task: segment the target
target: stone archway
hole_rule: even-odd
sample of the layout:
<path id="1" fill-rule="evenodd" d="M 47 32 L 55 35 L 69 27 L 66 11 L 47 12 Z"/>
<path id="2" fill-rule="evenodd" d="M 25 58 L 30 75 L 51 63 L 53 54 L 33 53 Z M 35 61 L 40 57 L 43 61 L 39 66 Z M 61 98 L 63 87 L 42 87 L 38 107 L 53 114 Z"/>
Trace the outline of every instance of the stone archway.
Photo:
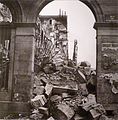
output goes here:
<path id="1" fill-rule="evenodd" d="M 11 70 L 12 74 L 10 79 L 14 83 L 10 82 L 9 85 L 11 86 L 10 91 L 10 99 L 8 99 L 6 103 L 6 101 L 0 101 L 0 107 L 1 105 L 0 112 L 0 117 L 3 118 L 3 114 L 6 115 L 10 113 L 27 113 L 29 112 L 29 108 L 28 103 L 32 78 L 33 67 L 34 57 L 34 52 L 35 30 L 35 24 L 37 16 L 42 9 L 44 7 L 50 2 L 54 0 L 31 0 L 27 2 L 26 0 L 0 0 L 0 2 L 6 5 L 11 11 L 13 18 L 11 37 L 12 43 L 13 45 L 11 58 Z M 96 20 L 95 27 L 97 34 L 97 81 L 98 79 L 97 86 L 97 98 L 98 102 L 104 105 L 106 109 L 111 110 L 117 109 L 118 107 L 117 98 L 118 100 L 118 94 L 113 94 L 111 90 L 111 87 L 109 83 L 106 79 L 101 77 L 104 74 L 110 73 L 114 76 L 113 72 L 117 74 L 118 69 L 114 70 L 110 68 L 111 69 L 103 69 L 102 65 L 103 55 L 102 53 L 107 51 L 103 51 L 105 47 L 105 49 L 109 49 L 109 46 L 104 46 L 108 43 L 115 50 L 118 43 L 118 17 L 116 9 L 117 9 L 118 5 L 117 0 L 116 1 L 110 0 L 100 0 L 79 0 L 82 2 L 86 4 L 91 10 L 95 16 Z M 15 101 L 14 99 L 14 95 L 17 99 L 17 97 L 21 99 L 21 101 Z M 116 62 L 117 64 L 117 58 L 116 60 L 115 64 Z M 109 5 L 109 9 L 107 8 Z M 11 109 L 9 109 L 12 108 L 12 112 Z"/>
<path id="2" fill-rule="evenodd" d="M 109 1 L 108 3 L 104 0 L 103 2 L 95 0 L 79 0 L 88 6 L 90 8 L 94 15 L 96 19 L 96 22 L 94 28 L 96 29 L 97 37 L 96 35 L 97 43 L 97 56 L 96 56 L 97 58 L 96 62 L 97 66 L 97 101 L 102 104 L 103 104 L 106 109 L 109 110 L 114 110 L 117 108 L 118 102 L 116 102 L 118 97 L 118 93 L 117 95 L 115 91 L 113 94 L 113 91 L 110 85 L 109 86 L 109 81 L 105 80 L 106 79 L 102 76 L 108 74 L 112 74 L 113 79 L 116 73 L 117 74 L 118 74 L 117 69 L 118 71 L 118 68 L 114 68 L 115 70 L 111 69 L 113 68 L 105 69 L 102 63 L 103 61 L 105 62 L 103 57 L 103 53 L 107 53 L 108 52 L 104 49 L 110 49 L 109 46 L 103 46 L 108 44 L 112 46 L 110 47 L 115 50 L 114 43 L 117 47 L 118 42 L 117 41 L 118 37 L 116 33 L 117 31 L 118 26 L 117 23 L 118 20 L 117 11 L 115 13 L 115 9 L 118 4 L 117 2 L 113 2 Z M 40 2 L 40 7 L 37 7 L 36 12 L 37 13 L 36 15 L 50 2 L 54 0 L 47 1 L 43 0 L 45 1 Z M 110 57 L 111 59 L 113 56 L 116 62 L 118 58 L 116 57 L 117 55 L 116 53 L 112 54 L 111 54 L 109 50 L 108 54 Z M 108 5 L 111 6 L 109 10 L 107 10 L 106 6 Z M 114 60 L 109 61 L 112 63 L 113 61 Z M 36 4 L 38 5 L 39 3 L 37 2 Z M 118 82 L 117 79 L 116 81 Z M 107 88 L 107 92 L 106 90 Z"/>
<path id="3" fill-rule="evenodd" d="M 103 22 L 104 20 L 104 18 L 102 10 L 99 4 L 96 0 L 94 1 L 90 1 L 92 0 L 88 1 L 90 0 L 79 0 L 82 2 L 90 8 L 95 17 L 97 23 L 98 22 Z M 36 9 L 36 13 L 37 13 L 35 17 L 36 18 L 40 11 L 49 3 L 53 1 L 55 0 L 53 0 L 45 1 L 45 0 L 41 2 L 39 0 L 36 4 L 38 5 L 40 2 L 40 7 L 34 8 Z"/>

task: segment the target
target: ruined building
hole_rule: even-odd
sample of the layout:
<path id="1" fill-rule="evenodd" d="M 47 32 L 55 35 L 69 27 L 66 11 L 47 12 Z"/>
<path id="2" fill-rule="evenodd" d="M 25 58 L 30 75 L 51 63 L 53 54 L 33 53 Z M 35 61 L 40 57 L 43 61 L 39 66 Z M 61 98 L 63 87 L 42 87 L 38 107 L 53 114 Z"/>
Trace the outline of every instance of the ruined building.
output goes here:
<path id="1" fill-rule="evenodd" d="M 40 62 L 45 62 L 47 59 L 47 62 L 52 62 L 57 66 L 61 64 L 63 62 L 68 59 L 68 47 L 67 30 L 67 17 L 66 15 L 60 16 L 62 15 L 58 15 L 56 16 L 38 16 L 37 21 L 36 37 L 35 54 L 35 65 L 39 65 L 42 63 Z"/>
<path id="2" fill-rule="evenodd" d="M 27 114 L 30 110 L 28 102 L 30 99 L 30 92 L 32 80 L 34 69 L 34 54 L 35 48 L 34 44 L 36 40 L 35 32 L 36 26 L 36 20 L 37 16 L 40 12 L 48 3 L 54 0 L 34 0 L 29 0 L 28 2 L 25 0 L 0 0 L 0 2 L 6 5 L 10 9 L 12 16 L 12 23 L 0 23 L 0 43 L 2 40 L 4 44 L 6 40 L 10 40 L 9 53 L 8 57 L 10 61 L 8 71 L 9 70 L 7 83 L 5 85 L 7 86 L 7 90 L 2 89 L 0 92 L 0 119 L 9 114 L 22 113 Z M 117 56 L 118 47 L 118 0 L 79 0 L 84 4 L 88 6 L 93 13 L 95 17 L 95 23 L 94 27 L 96 30 L 96 40 L 97 48 L 96 55 L 97 61 L 96 59 L 97 70 L 96 68 L 97 76 L 97 102 L 102 104 L 105 108 L 105 109 L 111 113 L 118 113 L 118 91 L 117 93 L 118 87 L 118 54 Z M 75 10 L 75 15 L 78 14 Z"/>

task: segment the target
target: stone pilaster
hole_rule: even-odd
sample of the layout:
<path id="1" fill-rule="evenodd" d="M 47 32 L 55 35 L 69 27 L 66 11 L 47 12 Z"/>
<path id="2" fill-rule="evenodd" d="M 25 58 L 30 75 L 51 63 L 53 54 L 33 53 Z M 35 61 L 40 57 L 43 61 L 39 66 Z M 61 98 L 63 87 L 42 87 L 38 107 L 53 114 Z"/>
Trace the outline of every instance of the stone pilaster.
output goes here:
<path id="1" fill-rule="evenodd" d="M 105 108 L 109 110 L 113 110 L 117 108 L 118 107 L 118 103 L 117 98 L 118 100 L 118 94 L 113 91 L 113 87 L 110 82 L 110 80 L 115 78 L 116 81 L 118 81 L 116 77 L 118 74 L 118 24 L 116 23 L 97 23 L 96 22 L 95 27 L 97 31 L 97 101 L 105 106 Z M 118 84 L 116 87 L 115 85 L 116 91 L 118 88 Z M 105 78 L 108 77 L 110 78 Z"/>
<path id="2" fill-rule="evenodd" d="M 26 24 L 22 23 L 24 24 L 16 24 L 16 36 L 15 45 L 14 66 L 14 73 L 13 77 L 14 81 L 13 94 L 13 101 L 26 102 L 30 99 L 30 93 L 32 77 L 33 73 L 34 65 L 34 46 L 35 38 L 34 40 L 35 30 L 34 25 L 30 23 L 31 24 L 27 23 Z"/>

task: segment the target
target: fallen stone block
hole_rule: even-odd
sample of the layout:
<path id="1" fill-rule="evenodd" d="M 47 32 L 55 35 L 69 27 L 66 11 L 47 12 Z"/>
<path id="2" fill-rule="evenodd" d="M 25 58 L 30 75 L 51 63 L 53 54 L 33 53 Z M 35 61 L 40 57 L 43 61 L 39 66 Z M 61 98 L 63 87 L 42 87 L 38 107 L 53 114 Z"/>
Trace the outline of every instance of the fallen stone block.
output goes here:
<path id="1" fill-rule="evenodd" d="M 67 87 L 55 86 L 53 88 L 53 92 L 52 90 L 53 94 L 57 94 L 68 93 L 73 94 L 77 93 L 78 89 L 71 89 Z"/>
<path id="2" fill-rule="evenodd" d="M 76 78 L 77 77 L 78 78 L 78 82 L 81 83 L 87 83 L 87 81 L 84 74 L 79 70 L 77 70 Z"/>
<path id="3" fill-rule="evenodd" d="M 86 83 L 82 83 L 84 84 L 79 84 L 81 92 L 81 93 L 83 96 L 87 96 L 88 95 L 88 91 L 86 85 Z"/>
<path id="4" fill-rule="evenodd" d="M 37 95 L 35 98 L 31 99 L 31 104 L 36 108 L 41 107 L 39 106 L 44 106 L 47 102 L 47 100 L 44 95 Z"/>
<path id="5" fill-rule="evenodd" d="M 57 105 L 54 113 L 53 114 L 54 118 L 57 120 L 70 120 L 74 115 L 75 114 L 73 109 L 70 107 L 69 106 L 69 105 L 62 103 Z"/>
<path id="6" fill-rule="evenodd" d="M 101 104 L 96 104 L 94 105 L 93 106 L 94 110 L 95 109 L 102 114 L 106 114 L 106 112 L 104 108 Z"/>
<path id="7" fill-rule="evenodd" d="M 95 95 L 91 94 L 90 93 L 87 97 L 89 103 L 91 103 L 96 104 L 97 102 L 96 103 L 96 99 Z"/>
<path id="8" fill-rule="evenodd" d="M 43 85 L 43 84 L 40 79 L 36 76 L 34 76 L 34 82 L 36 86 L 40 86 Z"/>
<path id="9" fill-rule="evenodd" d="M 58 95 L 53 95 L 53 97 L 52 95 L 50 99 L 51 103 L 58 104 L 62 101 L 62 97 Z"/>
<path id="10" fill-rule="evenodd" d="M 62 97 L 63 99 L 66 98 L 70 97 L 69 94 L 64 92 L 63 94 L 62 92 Z"/>
<path id="11" fill-rule="evenodd" d="M 91 103 L 86 103 L 82 105 L 82 108 L 86 111 L 88 111 L 92 109 L 92 105 L 94 104 Z"/>
<path id="12" fill-rule="evenodd" d="M 49 115 L 48 108 L 43 107 L 39 107 L 38 109 L 41 114 L 44 114 L 48 116 Z"/>
<path id="13" fill-rule="evenodd" d="M 33 93 L 37 94 L 35 95 L 40 95 L 44 94 L 44 90 L 45 90 L 44 86 L 36 86 L 36 87 L 33 91 Z"/>
<path id="14" fill-rule="evenodd" d="M 95 109 L 91 109 L 90 112 L 93 118 L 98 118 L 101 114 Z"/>
<path id="15" fill-rule="evenodd" d="M 90 93 L 87 97 L 82 100 L 83 104 L 82 103 L 82 108 L 87 111 L 90 111 L 88 110 L 92 109 L 93 105 L 98 104 L 96 103 L 96 99 L 95 95 L 91 94 Z"/>
<path id="16" fill-rule="evenodd" d="M 90 110 L 90 112 L 93 118 L 97 118 L 101 115 L 105 114 L 106 112 L 102 105 L 101 104 L 97 104 L 92 106 L 94 108 Z"/>
<path id="17" fill-rule="evenodd" d="M 45 89 L 45 93 L 49 96 L 52 94 L 53 86 L 52 84 L 46 84 Z"/>

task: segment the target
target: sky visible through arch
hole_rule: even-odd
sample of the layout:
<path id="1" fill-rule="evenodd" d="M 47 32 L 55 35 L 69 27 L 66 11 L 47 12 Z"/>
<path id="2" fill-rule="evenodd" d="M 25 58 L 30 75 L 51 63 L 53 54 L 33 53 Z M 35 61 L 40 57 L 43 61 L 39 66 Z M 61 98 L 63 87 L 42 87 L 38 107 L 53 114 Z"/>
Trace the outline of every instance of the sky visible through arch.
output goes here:
<path id="1" fill-rule="evenodd" d="M 61 11 L 66 11 L 66 13 L 68 17 L 68 31 L 69 49 L 69 58 L 73 59 L 72 58 L 73 53 L 74 39 L 76 39 L 78 40 L 78 62 L 84 61 L 88 61 L 92 66 L 94 68 L 96 68 L 96 32 L 94 28 L 93 28 L 95 21 L 94 15 L 93 14 L 91 10 L 83 3 L 78 0 L 54 0 L 54 1 L 49 3 L 49 4 L 44 7 L 40 13 L 40 15 L 59 15 L 59 9 L 63 10 Z M 64 15 L 64 12 L 63 13 Z"/>

